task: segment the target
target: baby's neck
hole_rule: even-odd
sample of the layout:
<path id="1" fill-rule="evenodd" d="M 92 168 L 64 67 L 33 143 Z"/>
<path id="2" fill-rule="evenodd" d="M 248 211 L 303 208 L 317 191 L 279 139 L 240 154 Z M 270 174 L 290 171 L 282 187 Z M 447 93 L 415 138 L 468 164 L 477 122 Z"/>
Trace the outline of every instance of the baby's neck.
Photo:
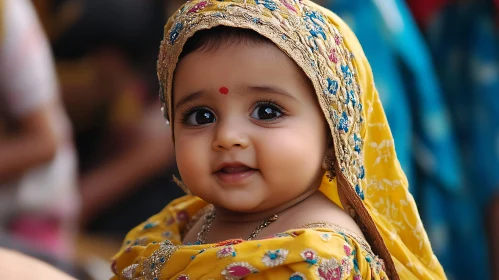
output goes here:
<path id="1" fill-rule="evenodd" d="M 294 199 L 283 204 L 268 210 L 252 213 L 244 213 L 231 211 L 224 208 L 215 207 L 217 218 L 220 222 L 229 223 L 242 223 L 255 222 L 262 221 L 274 215 L 282 212 L 296 206 L 310 197 L 315 194 L 319 190 L 314 188 L 306 191 L 302 194 Z"/>

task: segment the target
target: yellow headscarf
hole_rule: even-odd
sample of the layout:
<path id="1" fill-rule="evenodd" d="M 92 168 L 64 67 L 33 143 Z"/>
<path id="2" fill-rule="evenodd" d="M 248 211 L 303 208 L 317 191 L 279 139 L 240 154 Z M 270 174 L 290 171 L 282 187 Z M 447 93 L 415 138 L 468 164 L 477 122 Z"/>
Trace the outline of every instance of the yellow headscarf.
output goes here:
<path id="1" fill-rule="evenodd" d="M 308 0 L 235 0 L 227 1 L 195 0 L 187 3 L 170 19 L 165 28 L 165 37 L 162 43 L 158 65 L 158 74 L 162 89 L 161 97 L 164 102 L 165 116 L 171 120 L 173 74 L 180 54 L 186 41 L 197 31 L 221 25 L 254 30 L 274 43 L 300 66 L 314 86 L 318 100 L 331 129 L 335 148 L 337 177 L 332 181 L 324 179 L 320 189 L 329 197 L 352 215 L 365 234 L 375 253 L 385 260 L 387 272 L 392 279 L 445 279 L 444 271 L 433 253 L 414 201 L 408 190 L 408 183 L 395 154 L 394 143 L 374 82 L 370 66 L 355 35 L 339 17 L 330 11 Z"/>

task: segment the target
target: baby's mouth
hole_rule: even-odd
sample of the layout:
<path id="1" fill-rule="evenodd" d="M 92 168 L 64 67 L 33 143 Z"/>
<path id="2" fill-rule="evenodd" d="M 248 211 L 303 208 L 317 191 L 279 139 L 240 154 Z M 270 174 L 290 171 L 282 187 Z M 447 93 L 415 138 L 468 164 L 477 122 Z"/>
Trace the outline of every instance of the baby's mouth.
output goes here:
<path id="1" fill-rule="evenodd" d="M 231 174 L 247 172 L 252 170 L 256 170 L 247 166 L 241 165 L 239 166 L 228 166 L 224 167 L 217 172 L 219 172 L 227 174 Z"/>
<path id="2" fill-rule="evenodd" d="M 230 163 L 224 165 L 217 171 L 214 174 L 219 180 L 226 184 L 232 185 L 234 184 L 238 185 L 242 184 L 255 173 L 257 169 L 252 168 L 240 163 Z"/>

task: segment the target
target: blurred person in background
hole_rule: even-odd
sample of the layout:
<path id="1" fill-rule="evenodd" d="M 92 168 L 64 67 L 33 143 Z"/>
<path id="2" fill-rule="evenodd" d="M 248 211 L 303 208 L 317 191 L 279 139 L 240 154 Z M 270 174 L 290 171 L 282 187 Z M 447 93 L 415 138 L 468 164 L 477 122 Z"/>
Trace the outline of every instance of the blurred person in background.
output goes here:
<path id="1" fill-rule="evenodd" d="M 157 43 L 162 36 L 165 13 L 165 3 L 161 0 L 144 1 L 128 0 L 105 0 L 99 1 L 69 0 L 49 1 L 36 1 L 41 14 L 45 16 L 45 24 L 52 39 L 52 47 L 56 58 L 64 102 L 74 128 L 74 136 L 79 157 L 80 187 L 83 202 L 80 222 L 84 235 L 102 235 L 121 239 L 128 230 L 147 217 L 163 208 L 166 203 L 182 194 L 172 183 L 172 173 L 176 172 L 171 136 L 167 130 L 160 128 L 165 125 L 159 111 L 158 88 L 155 67 L 158 50 Z"/>
<path id="2" fill-rule="evenodd" d="M 24 0 L 0 0 L 0 236 L 20 241 L 29 247 L 62 258 L 67 258 L 71 256 L 73 236 L 76 228 L 75 220 L 79 206 L 76 176 L 77 166 L 71 138 L 71 127 L 59 98 L 59 90 L 49 46 L 30 1 Z"/>

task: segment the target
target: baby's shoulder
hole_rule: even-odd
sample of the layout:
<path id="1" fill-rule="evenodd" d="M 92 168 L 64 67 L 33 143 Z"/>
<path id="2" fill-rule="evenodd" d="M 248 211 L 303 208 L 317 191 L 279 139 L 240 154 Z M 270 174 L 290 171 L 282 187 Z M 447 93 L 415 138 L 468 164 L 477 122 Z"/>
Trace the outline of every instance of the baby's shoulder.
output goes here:
<path id="1" fill-rule="evenodd" d="M 319 196 L 308 201 L 296 206 L 284 222 L 288 224 L 289 228 L 297 227 L 300 228 L 318 228 L 325 227 L 334 230 L 341 229 L 342 232 L 348 232 L 365 240 L 363 233 L 352 217 L 347 212 L 337 205 L 333 203 L 327 198 L 322 196 Z"/>

